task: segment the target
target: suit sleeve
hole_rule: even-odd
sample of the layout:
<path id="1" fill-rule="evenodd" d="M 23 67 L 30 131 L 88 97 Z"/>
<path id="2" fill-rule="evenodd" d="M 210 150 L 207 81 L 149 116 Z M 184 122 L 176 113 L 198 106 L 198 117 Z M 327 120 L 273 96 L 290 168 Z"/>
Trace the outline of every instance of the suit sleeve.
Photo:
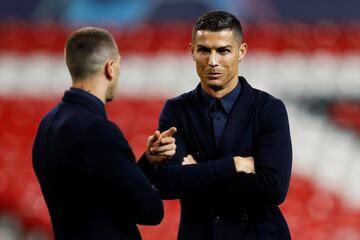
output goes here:
<path id="1" fill-rule="evenodd" d="M 220 194 L 225 197 L 237 197 L 250 203 L 255 201 L 268 203 L 281 204 L 285 199 L 289 186 L 292 163 L 292 150 L 288 118 L 285 106 L 280 100 L 276 100 L 276 102 L 264 107 L 260 120 L 260 124 L 259 135 L 255 143 L 254 157 L 256 174 L 251 174 L 239 173 L 236 180 L 227 184 L 220 190 Z"/>
<path id="2" fill-rule="evenodd" d="M 182 158 L 188 154 L 185 140 L 183 138 L 183 127 L 181 126 L 180 119 L 176 111 L 176 107 L 169 100 L 165 105 L 160 116 L 159 125 L 159 130 L 164 131 L 173 126 L 177 127 L 178 131 L 174 135 L 177 147 L 175 156 L 174 156 L 169 160 L 158 165 L 154 168 L 149 165 L 145 157 L 143 156 L 138 163 L 140 167 L 145 173 L 155 184 L 159 190 L 162 198 L 165 199 L 175 199 L 195 193 L 206 192 L 219 184 L 227 182 L 231 179 L 235 179 L 237 173 L 232 156 L 221 159 L 221 161 L 208 161 L 208 162 L 182 166 L 181 164 Z"/>
<path id="3" fill-rule="evenodd" d="M 116 125 L 106 121 L 101 121 L 90 126 L 87 130 L 85 149 L 85 153 L 86 159 L 91 167 L 91 170 L 97 175 L 109 183 L 109 185 L 114 186 L 114 191 L 118 193 L 122 198 L 126 198 L 130 209 L 133 214 L 134 222 L 138 224 L 151 225 L 159 224 L 163 217 L 163 207 L 162 202 L 158 193 L 153 187 L 141 170 L 136 166 L 134 156 L 132 151 L 123 135 Z"/>

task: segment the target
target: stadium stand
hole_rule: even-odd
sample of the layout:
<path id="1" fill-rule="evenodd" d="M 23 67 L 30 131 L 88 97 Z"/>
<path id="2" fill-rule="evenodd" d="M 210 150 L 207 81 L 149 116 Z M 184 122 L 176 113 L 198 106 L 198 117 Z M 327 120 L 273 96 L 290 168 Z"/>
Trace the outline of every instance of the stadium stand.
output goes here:
<path id="1" fill-rule="evenodd" d="M 360 64 L 360 24 L 354 23 L 336 24 L 332 22 L 322 22 L 314 24 L 304 23 L 275 24 L 249 24 L 246 29 L 249 48 L 248 56 L 240 66 L 240 73 L 249 79 L 252 85 L 268 91 L 284 100 L 288 108 L 294 151 L 293 175 L 287 199 L 281 207 L 288 221 L 293 239 L 316 240 L 356 240 L 360 239 Z M 21 22 L 0 25 L 0 72 L 0 240 L 32 239 L 51 239 L 51 225 L 46 207 L 31 166 L 31 148 L 35 132 L 42 115 L 56 103 L 64 90 L 69 87 L 70 81 L 63 58 L 63 46 L 70 29 L 57 25 L 28 25 Z M 189 25 L 181 23 L 163 24 L 154 25 L 148 24 L 140 25 L 134 29 L 112 29 L 118 41 L 123 58 L 119 97 L 107 106 L 110 118 L 123 129 L 135 153 L 139 157 L 145 147 L 146 138 L 157 127 L 157 119 L 165 99 L 191 89 L 198 82 L 194 67 L 188 51 L 191 30 Z M 165 201 L 165 220 L 157 227 L 140 227 L 144 239 L 175 239 L 179 220 L 179 206 L 177 201 Z M 315 102 L 324 102 L 326 110 L 305 107 L 308 100 Z"/>

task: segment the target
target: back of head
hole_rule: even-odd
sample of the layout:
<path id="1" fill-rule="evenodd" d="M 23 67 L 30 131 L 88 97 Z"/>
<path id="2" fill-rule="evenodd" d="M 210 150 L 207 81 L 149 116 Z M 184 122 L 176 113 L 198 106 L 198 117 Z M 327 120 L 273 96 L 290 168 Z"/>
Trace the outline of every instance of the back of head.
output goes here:
<path id="1" fill-rule="evenodd" d="M 234 33 L 239 42 L 241 43 L 243 39 L 243 36 L 242 27 L 239 21 L 235 16 L 228 12 L 222 11 L 211 11 L 206 13 L 205 13 L 197 19 L 197 20 L 193 28 L 192 34 L 192 38 L 193 42 L 194 42 L 197 31 L 202 30 L 217 32 L 225 30 L 230 30 L 234 31 Z"/>
<path id="2" fill-rule="evenodd" d="M 78 81 L 91 76 L 99 72 L 102 68 L 107 59 L 115 59 L 118 55 L 118 49 L 112 34 L 103 29 L 92 27 L 84 27 L 72 33 L 67 40 L 65 50 L 65 56 L 67 65 L 73 81 Z"/>

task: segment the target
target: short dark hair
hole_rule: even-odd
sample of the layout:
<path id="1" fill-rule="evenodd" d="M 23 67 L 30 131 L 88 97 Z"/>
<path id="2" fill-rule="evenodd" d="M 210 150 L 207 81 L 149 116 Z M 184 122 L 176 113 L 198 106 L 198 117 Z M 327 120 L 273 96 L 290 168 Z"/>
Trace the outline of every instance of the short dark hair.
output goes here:
<path id="1" fill-rule="evenodd" d="M 206 30 L 214 32 L 216 32 L 229 29 L 230 30 L 234 31 L 235 34 L 238 38 L 239 42 L 243 42 L 243 34 L 242 27 L 239 20 L 232 14 L 228 12 L 222 11 L 211 11 L 205 13 L 197 19 L 192 31 L 192 40 L 194 41 L 197 31 L 202 30 Z"/>
<path id="2" fill-rule="evenodd" d="M 81 80 L 96 73 L 101 69 L 104 62 L 108 59 L 115 59 L 118 54 L 118 49 L 114 39 L 110 32 L 106 30 L 101 28 L 91 27 L 86 27 L 75 31 L 69 37 L 66 42 L 65 53 L 66 63 L 73 81 Z"/>

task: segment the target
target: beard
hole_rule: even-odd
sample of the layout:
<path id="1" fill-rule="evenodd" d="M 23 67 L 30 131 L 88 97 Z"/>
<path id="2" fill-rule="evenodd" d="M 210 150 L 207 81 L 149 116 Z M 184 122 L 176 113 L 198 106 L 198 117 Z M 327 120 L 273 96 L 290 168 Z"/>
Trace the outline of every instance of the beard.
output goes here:
<path id="1" fill-rule="evenodd" d="M 117 90 L 119 78 L 120 72 L 120 66 L 116 68 L 115 69 L 115 73 L 114 78 L 108 88 L 106 94 L 105 98 L 106 102 L 111 102 L 114 98 Z"/>
<path id="2" fill-rule="evenodd" d="M 112 87 L 107 90 L 105 98 L 106 102 L 110 102 L 114 99 L 115 91 L 115 87 Z"/>
<path id="3" fill-rule="evenodd" d="M 113 96 L 108 97 L 106 98 L 106 102 L 111 102 L 113 100 Z"/>

